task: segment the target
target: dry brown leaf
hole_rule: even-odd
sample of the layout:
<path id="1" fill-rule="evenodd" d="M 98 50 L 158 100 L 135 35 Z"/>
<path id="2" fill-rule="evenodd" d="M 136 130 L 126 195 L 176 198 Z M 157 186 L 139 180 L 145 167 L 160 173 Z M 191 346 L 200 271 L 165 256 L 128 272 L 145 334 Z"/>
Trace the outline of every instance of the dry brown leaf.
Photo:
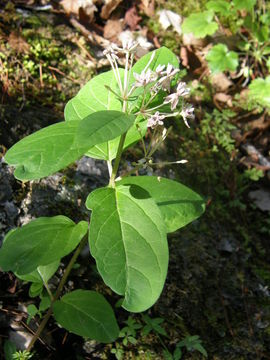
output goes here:
<path id="1" fill-rule="evenodd" d="M 155 14 L 155 1 L 153 0 L 141 0 L 139 6 L 139 8 L 143 13 L 149 17 L 153 17 Z"/>
<path id="2" fill-rule="evenodd" d="M 123 21 L 119 20 L 107 20 L 106 25 L 105 23 L 103 35 L 104 37 L 112 42 L 118 42 L 119 36 L 123 29 Z"/>
<path id="3" fill-rule="evenodd" d="M 182 46 L 181 47 L 180 52 L 180 56 L 181 62 L 183 66 L 189 68 L 188 59 L 188 52 L 186 47 Z"/>
<path id="4" fill-rule="evenodd" d="M 195 47 L 203 48 L 207 43 L 206 39 L 199 39 L 195 38 L 193 34 L 191 33 L 187 34 L 183 34 L 183 45 L 187 46 L 191 46 L 191 45 Z"/>
<path id="5" fill-rule="evenodd" d="M 28 53 L 30 46 L 24 39 L 23 37 L 22 37 L 18 34 L 14 32 L 11 32 L 8 39 L 8 42 L 11 48 L 17 51 L 17 53 Z"/>
<path id="6" fill-rule="evenodd" d="M 110 16 L 111 14 L 122 1 L 123 0 L 105 0 L 105 5 L 103 5 L 101 12 L 101 18 L 105 19 L 106 21 Z"/>
<path id="7" fill-rule="evenodd" d="M 138 15 L 137 11 L 136 6 L 132 6 L 131 8 L 126 11 L 124 20 L 127 25 L 129 26 L 131 31 L 133 31 L 139 29 L 139 22 L 143 19 Z"/>
<path id="8" fill-rule="evenodd" d="M 223 73 L 216 73 L 218 74 L 213 74 L 211 75 L 211 79 L 212 85 L 216 91 L 225 93 L 224 92 L 228 91 L 229 87 L 233 85 L 232 81 Z"/>
<path id="9" fill-rule="evenodd" d="M 219 92 L 221 93 L 216 93 L 214 96 L 214 98 L 215 100 L 220 102 L 225 103 L 230 107 L 232 107 L 232 96 L 224 93 Z"/>
<path id="10" fill-rule="evenodd" d="M 69 15 L 75 15 L 77 18 L 85 20 L 86 18 L 91 23 L 94 19 L 94 12 L 98 11 L 95 5 L 97 1 L 93 0 L 60 0 L 60 4 L 64 9 L 65 12 Z"/>

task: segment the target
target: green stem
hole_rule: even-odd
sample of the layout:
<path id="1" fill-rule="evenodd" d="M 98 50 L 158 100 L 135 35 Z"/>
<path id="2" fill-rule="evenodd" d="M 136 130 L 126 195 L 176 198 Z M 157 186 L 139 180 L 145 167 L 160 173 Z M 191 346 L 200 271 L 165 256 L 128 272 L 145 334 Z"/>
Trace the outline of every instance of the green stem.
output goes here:
<path id="1" fill-rule="evenodd" d="M 127 133 L 123 133 L 125 134 L 122 134 L 120 139 L 118 148 L 116 157 L 112 171 L 112 172 L 109 184 L 110 187 L 115 187 L 115 180 L 119 166 L 123 149 Z"/>
<path id="2" fill-rule="evenodd" d="M 35 334 L 27 348 L 27 351 L 31 351 L 32 348 L 44 329 L 53 312 L 53 305 L 56 300 L 60 297 L 61 293 L 69 275 L 71 270 L 72 270 L 73 266 L 77 259 L 81 251 L 85 245 L 87 241 L 87 237 L 85 236 L 81 241 L 69 262 L 68 265 L 65 270 L 64 274 L 59 284 L 55 294 L 52 300 L 51 305 L 45 316 L 42 321 L 37 330 Z"/>
<path id="3" fill-rule="evenodd" d="M 116 158 L 114 164 L 111 175 L 109 185 L 111 187 L 115 187 L 115 180 L 119 166 L 121 158 L 127 133 L 126 131 L 123 135 L 122 133 L 119 143 Z M 125 114 L 127 111 L 127 100 L 124 100 L 123 103 L 123 108 L 122 110 Z M 125 94 L 124 95 L 125 97 Z"/>

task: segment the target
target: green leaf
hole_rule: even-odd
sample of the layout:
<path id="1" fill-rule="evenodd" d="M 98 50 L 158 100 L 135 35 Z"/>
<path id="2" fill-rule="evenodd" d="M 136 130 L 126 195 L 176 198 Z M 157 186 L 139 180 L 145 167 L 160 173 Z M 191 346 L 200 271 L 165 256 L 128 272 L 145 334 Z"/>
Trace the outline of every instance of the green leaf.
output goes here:
<path id="1" fill-rule="evenodd" d="M 269 76 L 264 79 L 262 78 L 258 78 L 252 81 L 250 85 L 249 86 L 249 98 L 252 100 L 257 102 L 261 106 L 266 108 L 270 108 L 270 76 Z"/>
<path id="2" fill-rule="evenodd" d="M 65 295 L 59 300 L 54 303 L 53 310 L 56 321 L 63 327 L 69 331 L 78 335 L 96 340 L 100 342 L 108 343 L 114 341 L 118 337 L 119 329 L 114 313 L 110 305 L 102 295 L 94 291 L 80 290 L 76 290 Z"/>
<path id="3" fill-rule="evenodd" d="M 193 35 L 197 38 L 203 38 L 207 36 L 207 35 L 211 35 L 215 33 L 218 28 L 218 24 L 214 21 L 213 22 L 214 12 L 212 11 L 203 11 L 205 12 L 196 13 L 192 14 L 184 20 L 182 27 L 183 33 L 193 33 Z"/>
<path id="4" fill-rule="evenodd" d="M 41 295 L 41 294 L 43 290 L 43 283 L 39 282 L 39 283 L 37 282 L 33 282 L 35 283 L 32 283 L 29 289 L 29 296 L 32 298 L 34 298 L 40 295 Z"/>
<path id="5" fill-rule="evenodd" d="M 56 261 L 50 264 L 44 266 L 40 266 L 35 270 L 29 274 L 21 275 L 16 274 L 17 277 L 24 281 L 27 281 L 35 283 L 41 283 L 45 282 L 47 283 L 48 281 L 54 274 L 57 270 L 59 266 L 60 262 L 59 260 Z"/>
<path id="6" fill-rule="evenodd" d="M 218 45 L 213 46 L 206 56 L 206 60 L 208 61 L 210 69 L 214 73 L 222 72 L 227 70 L 234 71 L 237 69 L 238 65 L 238 55 L 237 53 L 233 51 L 229 51 L 226 45 L 222 44 L 218 44 Z"/>
<path id="7" fill-rule="evenodd" d="M 153 71 L 159 66 L 157 65 L 163 65 L 168 66 L 166 65 L 170 64 L 175 68 L 179 68 L 179 62 L 176 56 L 172 51 L 165 47 L 162 47 L 158 49 L 150 52 L 149 52 L 138 60 L 132 68 L 131 71 L 130 85 L 134 82 L 135 82 L 134 73 L 141 73 L 149 62 L 154 53 L 155 54 L 150 64 L 149 68 Z"/>
<path id="8" fill-rule="evenodd" d="M 168 233 L 173 232 L 201 216 L 205 210 L 205 204 L 202 198 L 196 193 L 187 187 L 180 183 L 169 179 L 152 176 L 133 176 L 131 177 L 124 178 L 118 183 L 117 181 L 117 186 L 125 184 L 133 184 L 139 186 L 147 191 L 157 204 L 163 217 L 166 227 Z"/>
<path id="9" fill-rule="evenodd" d="M 77 224 L 65 216 L 56 216 L 54 217 L 41 217 L 19 228 L 10 231 L 6 236 L 0 251 L 0 266 L 3 271 L 12 271 L 20 275 L 28 274 L 35 270 L 37 267 L 47 265 L 58 260 L 67 255 L 75 248 L 87 232 L 88 226 L 87 222 L 82 221 Z"/>
<path id="10" fill-rule="evenodd" d="M 5 155 L 5 160 L 11 165 L 16 166 L 15 177 L 22 180 L 29 180 L 38 179 L 52 174 L 70 164 L 81 157 L 88 149 L 95 145 L 115 138 L 125 132 L 133 123 L 135 119 L 132 115 L 126 115 L 121 112 L 115 111 L 99 111 L 90 115 L 80 122 L 76 121 L 72 121 L 55 124 L 40 130 L 16 143 Z M 83 131 L 86 131 L 85 136 L 81 135 Z"/>
<path id="11" fill-rule="evenodd" d="M 220 14 L 221 15 L 225 16 L 229 14 L 230 14 L 230 3 L 224 0 L 212 0 L 208 2 L 207 1 L 206 6 L 207 10 L 211 10 L 215 12 Z"/>
<path id="12" fill-rule="evenodd" d="M 15 174 L 14 172 L 15 177 L 21 180 L 29 180 L 38 179 L 49 175 L 63 168 L 81 157 L 84 151 L 74 144 L 74 136 L 77 130 L 78 124 L 77 122 L 70 122 L 68 123 L 62 122 L 47 127 L 36 132 L 22 139 L 9 149 L 5 156 L 5 160 L 7 163 L 16 167 Z"/>
<path id="13" fill-rule="evenodd" d="M 31 319 L 34 318 L 39 311 L 35 305 L 33 304 L 31 304 L 27 306 L 27 314 L 28 312 L 27 324 L 29 324 Z"/>
<path id="14" fill-rule="evenodd" d="M 251 11 L 255 5 L 256 4 L 256 0 L 233 0 L 233 3 L 236 10 L 246 10 Z"/>
<path id="15" fill-rule="evenodd" d="M 46 310 L 50 307 L 51 303 L 51 299 L 50 299 L 49 295 L 45 295 L 47 296 L 43 296 L 41 299 L 39 306 L 39 311 L 42 312 Z"/>
<path id="16" fill-rule="evenodd" d="M 100 111 L 93 114 L 85 118 L 79 122 L 77 133 L 75 138 L 75 142 L 86 148 L 90 144 L 94 143 L 98 144 L 102 143 L 108 139 L 113 139 L 119 135 L 127 131 L 135 121 L 135 115 L 128 115 L 122 112 L 118 111 L 111 110 L 109 111 Z"/>
<path id="17" fill-rule="evenodd" d="M 68 102 L 65 108 L 65 119 L 68 121 L 79 121 L 97 111 L 106 110 L 115 110 L 122 111 L 122 104 L 118 97 L 106 88 L 108 85 L 114 92 L 119 93 L 119 90 L 112 71 L 108 71 L 99 75 L 92 79 L 81 89 L 77 95 Z M 106 160 L 111 160 L 116 157 L 120 136 L 114 139 L 105 143 L 100 143 L 88 149 L 85 155 L 95 158 Z M 140 135 L 134 123 L 128 132 L 125 142 L 124 149 L 136 142 L 140 139 Z M 145 133 L 147 120 L 140 124 L 143 134 Z M 122 78 L 124 74 L 124 70 L 120 68 L 120 75 Z M 140 122 L 140 118 L 135 121 Z"/>
<path id="18" fill-rule="evenodd" d="M 87 156 L 99 159 L 106 160 L 113 160 L 116 156 L 118 148 L 120 137 L 118 137 L 112 140 L 95 146 L 88 150 L 86 153 Z M 127 133 L 124 146 L 124 150 L 141 139 L 141 135 L 137 129 L 136 124 L 138 124 L 143 137 L 146 133 L 147 127 L 147 120 L 142 121 L 141 117 L 138 117 L 135 124 L 131 126 L 130 130 Z"/>
<path id="19" fill-rule="evenodd" d="M 122 105 L 118 97 L 106 88 L 108 85 L 114 92 L 119 93 L 119 90 L 113 74 L 112 70 L 99 75 L 95 77 L 82 87 L 78 94 L 67 103 L 64 111 L 65 119 L 68 121 L 78 121 L 83 119 L 89 115 L 95 112 L 103 110 L 115 110 L 122 111 Z M 124 69 L 119 69 L 122 78 L 124 73 Z"/>
<path id="20" fill-rule="evenodd" d="M 86 203 L 87 208 L 92 210 L 89 239 L 91 253 L 96 260 L 98 270 L 106 284 L 111 287 L 113 291 L 125 297 L 122 306 L 127 310 L 133 312 L 141 312 L 152 306 L 158 298 L 162 290 L 166 278 L 168 262 L 168 249 L 165 226 L 158 208 L 147 192 L 138 186 L 119 186 L 115 188 L 105 188 L 97 189 L 88 196 Z"/>
<path id="21" fill-rule="evenodd" d="M 13 354 L 15 354 L 16 350 L 16 345 L 12 342 L 8 340 L 5 340 L 4 345 L 4 349 L 5 359 L 7 360 L 11 360 L 15 359 L 13 358 Z"/>

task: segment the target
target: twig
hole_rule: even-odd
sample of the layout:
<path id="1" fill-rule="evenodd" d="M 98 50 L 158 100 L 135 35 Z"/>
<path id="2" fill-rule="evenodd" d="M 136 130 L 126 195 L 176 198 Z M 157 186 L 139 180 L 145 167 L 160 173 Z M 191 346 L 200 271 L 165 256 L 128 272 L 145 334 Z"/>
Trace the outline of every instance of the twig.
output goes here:
<path id="1" fill-rule="evenodd" d="M 74 83 L 81 84 L 79 81 L 68 75 L 67 75 L 63 72 L 57 68 L 50 66 L 48 66 L 49 69 L 56 72 L 65 77 L 74 82 Z"/>

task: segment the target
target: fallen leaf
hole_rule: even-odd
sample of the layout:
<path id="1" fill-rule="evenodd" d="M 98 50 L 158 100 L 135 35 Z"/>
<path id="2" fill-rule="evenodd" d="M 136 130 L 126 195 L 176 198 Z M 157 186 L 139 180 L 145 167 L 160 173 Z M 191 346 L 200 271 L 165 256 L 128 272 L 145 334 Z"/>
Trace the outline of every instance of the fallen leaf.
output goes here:
<path id="1" fill-rule="evenodd" d="M 18 34 L 14 32 L 11 32 L 8 39 L 8 42 L 11 48 L 17 51 L 17 53 L 28 53 L 30 46 L 24 39 L 23 37 L 22 37 Z"/>
<path id="2" fill-rule="evenodd" d="M 153 0 L 141 0 L 139 6 L 139 8 L 143 13 L 149 17 L 153 17 L 155 14 L 155 1 Z"/>
<path id="3" fill-rule="evenodd" d="M 232 107 L 232 96 L 221 92 L 219 93 L 214 94 L 214 96 L 215 100 L 220 102 L 225 103 L 230 107 Z"/>
<path id="4" fill-rule="evenodd" d="M 200 48 L 203 48 L 206 44 L 206 39 L 199 39 L 195 38 L 193 34 L 191 33 L 187 34 L 183 34 L 183 45 L 188 46 L 192 46 Z"/>
<path id="5" fill-rule="evenodd" d="M 90 0 L 61 0 L 60 3 L 67 15 L 75 15 L 77 18 L 82 19 L 87 19 L 91 23 L 94 19 L 94 14 L 97 10 L 95 3 L 98 1 Z"/>
<path id="6" fill-rule="evenodd" d="M 216 73 L 218 74 L 213 74 L 211 75 L 211 79 L 212 85 L 216 91 L 220 92 L 224 92 L 228 91 L 229 87 L 233 84 L 231 80 L 223 73 Z"/>
<path id="7" fill-rule="evenodd" d="M 152 47 L 153 49 L 153 44 L 147 40 L 146 35 L 145 37 L 145 32 L 143 29 L 137 32 L 132 32 L 129 30 L 123 31 L 123 32 L 119 34 L 119 39 L 122 43 L 124 41 L 134 40 L 138 42 L 138 45 L 136 49 L 136 56 L 139 57 L 140 57 L 146 54 Z"/>
<path id="8" fill-rule="evenodd" d="M 123 28 L 123 21 L 119 20 L 107 20 L 106 25 L 105 23 L 103 35 L 104 37 L 112 42 L 118 42 L 119 38 L 119 34 L 122 32 Z"/>
<path id="9" fill-rule="evenodd" d="M 131 8 L 126 11 L 124 20 L 127 25 L 129 26 L 131 31 L 137 30 L 139 27 L 139 22 L 143 19 L 138 15 L 137 10 L 135 6 L 132 6 Z"/>
<path id="10" fill-rule="evenodd" d="M 180 54 L 180 58 L 183 66 L 189 68 L 188 61 L 188 51 L 186 47 L 182 46 L 181 45 Z"/>
<path id="11" fill-rule="evenodd" d="M 101 18 L 105 19 L 106 21 L 110 16 L 111 14 L 122 1 L 123 0 L 105 0 L 105 5 L 103 5 L 101 12 Z"/>
<path id="12" fill-rule="evenodd" d="M 158 12 L 159 16 L 159 21 L 163 29 L 165 30 L 169 27 L 172 26 L 175 31 L 180 35 L 182 34 L 181 24 L 182 20 L 182 17 L 178 14 L 172 11 L 168 10 L 162 10 Z"/>

